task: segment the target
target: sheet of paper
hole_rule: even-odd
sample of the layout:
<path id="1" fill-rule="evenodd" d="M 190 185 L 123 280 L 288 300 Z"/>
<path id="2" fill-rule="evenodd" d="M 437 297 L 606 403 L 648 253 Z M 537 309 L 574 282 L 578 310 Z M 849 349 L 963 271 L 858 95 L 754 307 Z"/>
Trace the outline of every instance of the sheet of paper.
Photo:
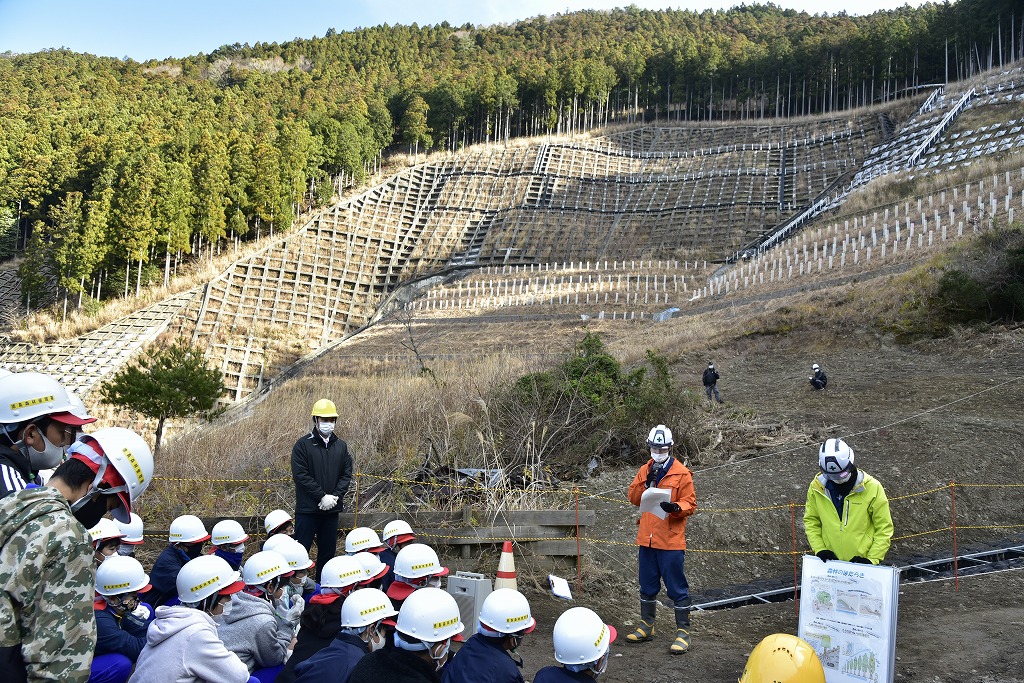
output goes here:
<path id="1" fill-rule="evenodd" d="M 662 488 L 652 487 L 643 492 L 641 499 L 640 508 L 640 513 L 649 512 L 655 515 L 661 519 L 665 519 L 668 514 L 660 506 L 661 502 L 671 502 L 671 490 Z"/>
<path id="2" fill-rule="evenodd" d="M 563 578 L 549 574 L 549 581 L 553 595 L 568 600 L 572 600 L 572 596 L 570 588 L 567 581 Z"/>

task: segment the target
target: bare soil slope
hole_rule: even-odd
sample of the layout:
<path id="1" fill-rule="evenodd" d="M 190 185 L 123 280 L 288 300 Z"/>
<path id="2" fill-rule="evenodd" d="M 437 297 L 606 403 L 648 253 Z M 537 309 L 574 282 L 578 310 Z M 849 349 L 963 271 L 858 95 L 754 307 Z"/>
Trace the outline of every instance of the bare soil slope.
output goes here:
<path id="1" fill-rule="evenodd" d="M 812 327 L 780 336 L 746 336 L 706 352 L 721 370 L 724 407 L 707 406 L 712 421 L 742 414 L 760 423 L 779 423 L 793 438 L 791 444 L 775 444 L 754 458 L 725 464 L 735 452 L 728 435 L 692 456 L 699 504 L 707 511 L 692 518 L 686 571 L 694 593 L 768 577 L 793 576 L 790 556 L 701 552 L 712 549 L 788 551 L 791 546 L 790 515 L 723 513 L 709 510 L 802 503 L 808 483 L 816 471 L 816 442 L 830 436 L 845 436 L 856 451 L 858 464 L 883 482 L 891 498 L 897 539 L 887 559 L 899 565 L 920 554 L 936 557 L 952 555 L 950 483 L 1014 485 L 1008 488 L 956 487 L 957 526 L 958 535 L 959 545 L 1010 539 L 1024 526 L 1020 482 L 1024 389 L 1024 329 L 998 329 L 905 346 L 869 332 L 838 333 Z M 633 647 L 622 640 L 636 620 L 635 516 L 629 505 L 618 502 L 633 472 L 629 467 L 605 471 L 587 483 L 587 492 L 603 495 L 587 504 L 599 510 L 599 537 L 612 542 L 589 544 L 584 590 L 575 603 L 592 607 L 621 631 L 605 681 L 736 681 L 750 650 L 765 634 L 796 631 L 797 619 L 793 602 L 695 614 L 692 652 L 679 657 L 668 654 L 673 614 L 665 608 L 659 622 L 664 628 L 657 641 Z M 1009 571 L 997 574 L 961 578 L 958 592 L 952 580 L 905 585 L 900 592 L 896 679 L 939 682 L 1024 680 L 1020 667 L 1024 645 L 1024 572 Z M 553 662 L 550 635 L 555 618 L 569 605 L 535 589 L 530 595 L 541 626 L 523 645 L 527 676 Z M 703 358 L 684 352 L 675 366 L 680 384 L 698 390 Z M 821 363 L 831 383 L 826 393 L 812 392 L 806 384 L 811 362 Z M 798 512 L 796 525 L 799 548 L 806 548 Z"/>

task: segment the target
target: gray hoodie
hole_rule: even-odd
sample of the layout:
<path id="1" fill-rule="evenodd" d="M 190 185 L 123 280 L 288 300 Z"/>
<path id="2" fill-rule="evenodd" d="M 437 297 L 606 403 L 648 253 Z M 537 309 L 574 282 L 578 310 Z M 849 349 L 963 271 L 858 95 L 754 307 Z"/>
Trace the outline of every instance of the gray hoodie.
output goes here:
<path id="1" fill-rule="evenodd" d="M 264 599 L 244 592 L 233 594 L 230 606 L 218 630 L 221 640 L 228 649 L 237 655 L 250 671 L 258 667 L 269 667 L 282 664 L 286 659 L 288 648 L 295 634 L 293 626 L 276 616 L 274 607 Z"/>
<path id="2" fill-rule="evenodd" d="M 218 636 L 217 625 L 209 615 L 199 610 L 182 606 L 156 607 L 156 617 L 147 631 L 147 643 L 139 657 L 134 674 L 129 678 L 130 683 L 248 683 L 249 671 L 239 658 L 227 649 Z"/>

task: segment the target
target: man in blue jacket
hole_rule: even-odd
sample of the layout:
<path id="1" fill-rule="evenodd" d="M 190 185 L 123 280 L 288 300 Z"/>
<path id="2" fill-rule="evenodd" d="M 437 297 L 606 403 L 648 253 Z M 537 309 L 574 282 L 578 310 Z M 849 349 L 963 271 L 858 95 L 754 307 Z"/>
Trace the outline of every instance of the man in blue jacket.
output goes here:
<path id="1" fill-rule="evenodd" d="M 469 638 L 445 667 L 442 674 L 442 683 L 523 683 L 522 660 L 515 652 L 525 635 L 533 630 L 536 624 L 526 598 L 515 589 L 501 588 L 490 593 L 481 607 L 478 632 Z"/>
<path id="2" fill-rule="evenodd" d="M 364 588 L 353 592 L 346 598 L 341 610 L 341 629 L 331 644 L 297 666 L 295 670 L 295 683 L 346 683 L 353 668 L 363 656 L 384 646 L 386 638 L 384 620 L 397 614 L 387 596 L 380 589 Z"/>
<path id="3" fill-rule="evenodd" d="M 300 438 L 293 447 L 291 457 L 291 468 L 296 491 L 295 522 L 295 538 L 310 552 L 315 540 L 317 546 L 316 581 L 320 581 L 323 567 L 336 553 L 339 514 L 352 477 L 352 461 L 345 442 L 333 434 L 338 414 L 335 403 L 326 399 L 316 401 L 311 412 L 313 427 L 310 433 Z"/>
<path id="4" fill-rule="evenodd" d="M 150 590 L 149 579 L 140 563 L 135 558 L 114 555 L 105 560 L 96 570 L 96 592 L 100 595 L 94 604 L 97 632 L 97 642 L 88 683 L 125 683 L 145 644 L 148 627 L 153 618 L 152 609 L 140 601 L 140 594 Z"/>

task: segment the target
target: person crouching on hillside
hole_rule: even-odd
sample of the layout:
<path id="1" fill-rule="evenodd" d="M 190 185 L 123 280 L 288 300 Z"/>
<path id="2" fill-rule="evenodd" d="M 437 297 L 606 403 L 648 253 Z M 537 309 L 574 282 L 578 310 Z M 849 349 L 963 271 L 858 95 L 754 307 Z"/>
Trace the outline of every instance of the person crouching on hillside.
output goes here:
<path id="1" fill-rule="evenodd" d="M 828 379 L 826 375 L 817 363 L 812 365 L 812 376 L 809 377 L 809 382 L 815 390 L 824 390 L 827 385 Z"/>

